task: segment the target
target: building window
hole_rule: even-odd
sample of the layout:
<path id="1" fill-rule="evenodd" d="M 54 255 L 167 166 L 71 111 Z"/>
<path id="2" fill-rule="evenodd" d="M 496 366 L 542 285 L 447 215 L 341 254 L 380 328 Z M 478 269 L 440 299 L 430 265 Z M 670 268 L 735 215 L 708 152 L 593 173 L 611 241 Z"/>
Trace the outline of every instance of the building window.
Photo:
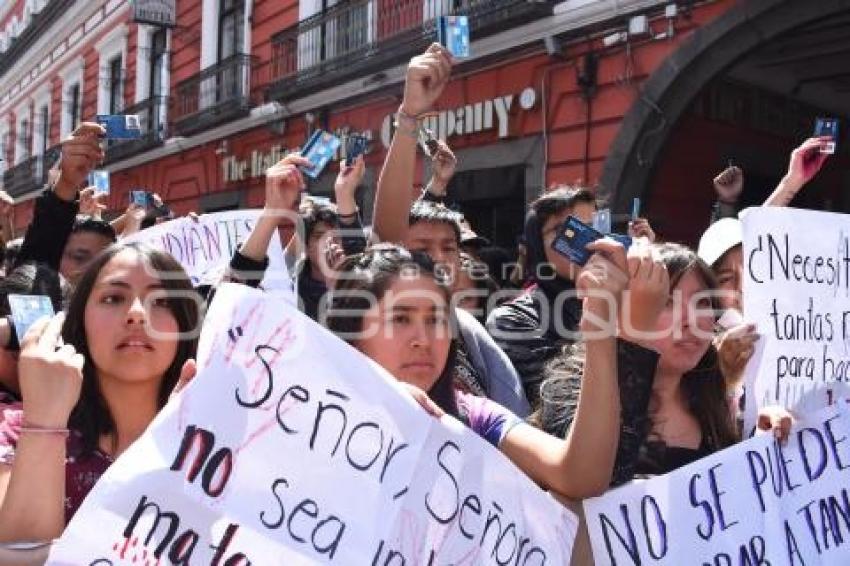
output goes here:
<path id="1" fill-rule="evenodd" d="M 14 164 L 18 164 L 26 160 L 31 156 L 32 138 L 32 101 L 28 100 L 15 109 L 14 154 Z"/>
<path id="2" fill-rule="evenodd" d="M 45 104 L 39 108 L 37 126 L 39 134 L 38 143 L 34 145 L 34 151 L 39 155 L 45 155 L 48 146 L 49 136 L 49 107 Z"/>
<path id="3" fill-rule="evenodd" d="M 68 133 L 72 132 L 80 124 L 81 106 L 81 87 L 79 83 L 75 83 L 68 88 L 68 99 L 69 131 Z"/>
<path id="4" fill-rule="evenodd" d="M 218 46 L 218 60 L 221 61 L 236 54 L 243 52 L 244 36 L 244 2 L 241 0 L 221 0 L 219 5 Z"/>
<path id="5" fill-rule="evenodd" d="M 24 118 L 19 121 L 17 126 L 18 130 L 16 133 L 17 139 L 17 143 L 15 159 L 16 164 L 22 162 L 30 157 L 29 146 L 30 148 L 30 122 L 29 118 Z"/>
<path id="6" fill-rule="evenodd" d="M 115 28 L 95 45 L 99 55 L 99 76 L 97 96 L 97 114 L 117 114 L 122 112 L 125 106 L 123 99 L 124 90 L 123 86 L 124 72 L 123 67 L 126 60 L 127 42 L 127 25 L 122 25 Z"/>
<path id="7" fill-rule="evenodd" d="M 62 92 L 60 112 L 60 139 L 66 138 L 79 124 L 82 120 L 83 88 L 83 63 L 82 59 L 78 59 L 62 72 L 60 74 L 62 82 Z"/>
<path id="8" fill-rule="evenodd" d="M 120 55 L 109 61 L 109 66 L 108 87 L 109 91 L 108 98 L 108 114 L 119 114 L 123 109 L 123 79 L 122 58 Z"/>
<path id="9" fill-rule="evenodd" d="M 159 28 L 151 35 L 151 41 L 149 61 L 150 72 L 149 77 L 149 85 L 148 98 L 153 98 L 157 96 L 162 96 L 167 90 L 167 86 L 164 81 L 167 73 L 167 30 L 164 28 Z"/>

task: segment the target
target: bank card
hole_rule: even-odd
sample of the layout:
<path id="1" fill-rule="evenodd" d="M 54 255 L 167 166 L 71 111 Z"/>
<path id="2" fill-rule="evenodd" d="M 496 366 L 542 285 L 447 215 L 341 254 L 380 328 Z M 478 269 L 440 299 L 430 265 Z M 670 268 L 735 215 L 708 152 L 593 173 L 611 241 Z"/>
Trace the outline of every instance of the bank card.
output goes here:
<path id="1" fill-rule="evenodd" d="M 305 174 L 314 179 L 317 178 L 328 163 L 333 157 L 340 145 L 340 140 L 332 134 L 321 130 L 315 130 L 302 149 L 301 154 L 312 163 L 312 167 L 303 167 L 302 169 Z"/>
<path id="2" fill-rule="evenodd" d="M 35 322 L 44 316 L 52 317 L 55 313 L 50 298 L 44 295 L 29 295 L 9 294 L 8 299 L 16 334 L 20 343 L 28 330 Z"/>
<path id="3" fill-rule="evenodd" d="M 437 30 L 438 42 L 445 47 L 456 58 L 466 58 L 470 57 L 470 43 L 469 22 L 467 16 L 440 16 L 437 22 Z"/>

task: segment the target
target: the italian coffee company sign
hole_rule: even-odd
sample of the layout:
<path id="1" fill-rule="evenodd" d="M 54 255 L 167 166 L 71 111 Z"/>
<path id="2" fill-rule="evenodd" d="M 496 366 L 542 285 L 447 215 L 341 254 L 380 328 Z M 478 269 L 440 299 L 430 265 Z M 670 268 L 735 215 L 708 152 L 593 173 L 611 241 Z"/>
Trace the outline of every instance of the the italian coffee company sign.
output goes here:
<path id="1" fill-rule="evenodd" d="M 495 130 L 500 139 L 510 136 L 510 114 L 517 108 L 527 111 L 532 109 L 537 103 L 537 94 L 534 88 L 528 87 L 518 94 L 508 94 L 441 111 L 428 116 L 421 120 L 422 127 L 429 129 L 440 139 L 445 140 L 458 136 Z M 392 139 L 394 114 L 390 114 L 384 118 L 381 130 L 381 139 L 384 147 L 388 148 Z"/>

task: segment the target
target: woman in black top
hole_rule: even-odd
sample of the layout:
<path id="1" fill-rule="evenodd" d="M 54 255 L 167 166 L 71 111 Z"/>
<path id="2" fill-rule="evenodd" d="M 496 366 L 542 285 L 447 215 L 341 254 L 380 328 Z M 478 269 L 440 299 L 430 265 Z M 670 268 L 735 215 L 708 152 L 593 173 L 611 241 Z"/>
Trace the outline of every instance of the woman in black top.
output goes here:
<path id="1" fill-rule="evenodd" d="M 669 273 L 671 296 L 657 320 L 654 336 L 629 336 L 658 354 L 650 390 L 645 380 L 645 366 L 650 360 L 629 363 L 619 371 L 623 418 L 614 484 L 627 481 L 633 477 L 667 473 L 736 443 L 740 438 L 732 409 L 726 398 L 725 384 L 712 343 L 716 309 L 711 292 L 717 288 L 715 278 L 707 265 L 685 246 L 670 243 L 653 246 Z M 561 357 L 548 367 L 547 377 L 541 388 L 541 408 L 536 418 L 541 427 L 551 433 L 561 435 L 570 427 L 580 385 L 576 378 L 581 356 Z M 765 419 L 787 427 L 787 413 L 779 415 L 775 408 L 766 408 L 761 414 L 778 417 Z"/>

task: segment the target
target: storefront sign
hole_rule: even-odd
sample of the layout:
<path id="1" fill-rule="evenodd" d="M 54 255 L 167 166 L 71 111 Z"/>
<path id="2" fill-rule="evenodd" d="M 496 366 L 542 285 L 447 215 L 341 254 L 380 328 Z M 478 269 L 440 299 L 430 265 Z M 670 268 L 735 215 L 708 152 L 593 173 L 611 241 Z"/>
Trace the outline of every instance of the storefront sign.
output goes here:
<path id="1" fill-rule="evenodd" d="M 286 155 L 295 150 L 285 149 L 279 145 L 275 145 L 267 152 L 255 150 L 251 152 L 250 158 L 246 159 L 239 159 L 235 156 L 226 156 L 222 161 L 223 179 L 224 183 L 228 183 L 245 181 L 251 178 L 255 178 L 263 175 L 266 170 L 281 159 Z"/>
<path id="2" fill-rule="evenodd" d="M 133 12 L 133 21 L 136 23 L 143 23 L 166 27 L 174 27 L 176 24 L 176 11 L 175 0 L 132 0 Z"/>
<path id="3" fill-rule="evenodd" d="M 276 144 L 266 152 L 258 150 L 252 151 L 249 158 L 243 159 L 230 155 L 223 158 L 221 164 L 224 183 L 242 182 L 251 179 L 263 176 L 266 170 L 290 153 L 298 151 L 297 147 L 288 149 Z M 350 135 L 361 135 L 372 141 L 373 135 L 372 130 L 357 131 L 345 126 L 332 131 L 341 141 L 340 149 L 335 153 L 334 162 L 346 158 L 345 149 L 347 145 L 347 140 Z M 368 148 L 366 153 L 370 153 Z"/>
<path id="4" fill-rule="evenodd" d="M 425 118 L 421 122 L 422 126 L 434 132 L 438 138 L 445 140 L 455 136 L 477 133 L 496 129 L 500 139 L 510 135 L 509 120 L 511 110 L 517 105 L 524 110 L 530 110 L 536 104 L 536 90 L 529 86 L 518 95 L 510 94 L 458 107 L 454 109 L 444 110 Z M 382 142 L 388 149 L 393 131 L 393 115 L 391 114 L 384 118 L 381 133 Z"/>

